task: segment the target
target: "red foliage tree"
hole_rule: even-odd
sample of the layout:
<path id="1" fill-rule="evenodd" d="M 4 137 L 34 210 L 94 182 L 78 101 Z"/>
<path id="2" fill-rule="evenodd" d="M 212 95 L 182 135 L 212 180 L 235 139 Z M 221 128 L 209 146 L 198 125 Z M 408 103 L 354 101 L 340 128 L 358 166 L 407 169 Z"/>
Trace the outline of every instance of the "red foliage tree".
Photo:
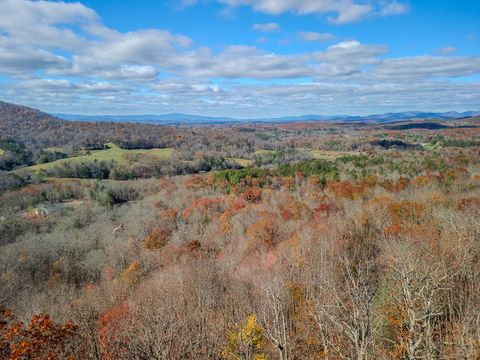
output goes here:
<path id="1" fill-rule="evenodd" d="M 251 203 L 256 203 L 260 201 L 261 199 L 261 190 L 256 187 L 252 187 L 245 191 L 242 196 L 243 196 L 243 199 Z"/>
<path id="2" fill-rule="evenodd" d="M 74 343 L 77 327 L 71 320 L 63 324 L 57 324 L 50 319 L 49 315 L 43 314 L 34 315 L 28 325 L 16 319 L 15 315 L 8 309 L 0 309 L 0 357 L 3 359 L 15 360 L 20 359 L 46 359 L 50 360 L 63 359 L 74 359 L 75 347 Z"/>
<path id="3" fill-rule="evenodd" d="M 129 315 L 129 309 L 127 304 L 124 302 L 113 308 L 109 309 L 100 317 L 98 326 L 100 350 L 102 355 L 102 359 L 107 360 L 112 360 L 120 358 L 125 358 L 126 354 L 122 354 L 125 350 L 123 345 L 127 343 L 128 341 L 122 333 L 125 324 L 124 323 Z"/>

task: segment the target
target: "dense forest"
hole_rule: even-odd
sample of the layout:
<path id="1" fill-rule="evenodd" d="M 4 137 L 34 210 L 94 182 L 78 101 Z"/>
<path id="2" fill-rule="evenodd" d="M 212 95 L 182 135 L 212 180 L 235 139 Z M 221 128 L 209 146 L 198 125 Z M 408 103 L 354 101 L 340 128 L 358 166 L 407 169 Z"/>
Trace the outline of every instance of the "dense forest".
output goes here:
<path id="1" fill-rule="evenodd" d="M 176 127 L 115 123 L 67 122 L 28 108 L 0 102 L 0 340 L 0 359 L 479 359 L 480 348 L 480 118 L 445 121 L 431 120 L 384 124 L 318 122 L 277 124 L 242 124 L 189 127 Z M 171 155 L 161 157 L 139 150 L 171 148 Z M 115 154 L 116 159 L 105 159 L 103 154 Z"/>

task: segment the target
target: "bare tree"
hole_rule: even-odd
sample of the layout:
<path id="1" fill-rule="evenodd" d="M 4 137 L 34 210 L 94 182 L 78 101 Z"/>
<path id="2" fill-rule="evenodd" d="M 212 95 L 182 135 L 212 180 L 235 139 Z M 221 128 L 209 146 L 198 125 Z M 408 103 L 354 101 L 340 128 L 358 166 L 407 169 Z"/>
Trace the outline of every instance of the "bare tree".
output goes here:
<path id="1" fill-rule="evenodd" d="M 373 353 L 374 343 L 374 327 L 372 305 L 377 287 L 376 282 L 373 278 L 375 263 L 367 261 L 359 266 L 354 266 L 351 260 L 345 256 L 341 262 L 341 287 L 335 283 L 333 278 L 316 283 L 321 294 L 317 299 L 317 320 L 322 336 L 330 347 L 331 347 L 343 358 L 363 360 L 368 358 Z M 350 345 L 347 350 L 340 346 L 338 340 L 331 336 L 330 331 L 338 332 L 341 337 L 345 337 Z"/>
<path id="2" fill-rule="evenodd" d="M 288 360 L 290 352 L 289 342 L 288 313 L 288 301 L 285 292 L 285 285 L 278 280 L 270 283 L 265 287 L 261 301 L 259 313 L 261 314 L 261 324 L 264 330 L 265 336 L 272 345 L 276 352 L 279 360 Z"/>
<path id="3" fill-rule="evenodd" d="M 421 258 L 406 246 L 397 245 L 396 250 L 390 260 L 390 267 L 391 271 L 389 277 L 393 284 L 393 288 L 390 293 L 393 301 L 393 305 L 399 313 L 401 331 L 401 335 L 394 340 L 388 339 L 394 344 L 405 350 L 405 357 L 410 360 L 417 359 L 438 359 L 440 352 L 438 329 L 440 318 L 444 313 L 446 302 L 446 294 L 448 281 L 451 275 L 442 263 L 433 265 Z"/>

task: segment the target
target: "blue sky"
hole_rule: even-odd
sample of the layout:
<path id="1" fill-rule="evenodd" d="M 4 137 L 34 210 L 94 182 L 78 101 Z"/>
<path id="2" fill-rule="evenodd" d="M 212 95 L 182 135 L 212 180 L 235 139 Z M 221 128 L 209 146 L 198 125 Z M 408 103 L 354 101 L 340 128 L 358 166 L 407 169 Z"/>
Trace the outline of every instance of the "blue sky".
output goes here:
<path id="1" fill-rule="evenodd" d="M 52 1 L 0 0 L 0 99 L 32 106 L 54 113 L 101 114 L 135 114 L 180 112 L 241 118 L 309 114 L 363 114 L 393 111 L 420 110 L 429 111 L 480 110 L 480 1 L 474 0 L 214 0 L 120 1 L 116 0 Z"/>

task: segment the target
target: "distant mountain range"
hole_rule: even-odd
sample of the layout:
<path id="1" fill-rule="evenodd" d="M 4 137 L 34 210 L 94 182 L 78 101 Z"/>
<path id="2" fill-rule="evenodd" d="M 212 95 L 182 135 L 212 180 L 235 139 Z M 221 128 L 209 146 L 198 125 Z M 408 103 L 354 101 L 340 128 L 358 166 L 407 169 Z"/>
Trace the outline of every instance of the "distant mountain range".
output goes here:
<path id="1" fill-rule="evenodd" d="M 345 121 L 385 123 L 399 121 L 417 119 L 443 119 L 441 120 L 455 119 L 480 115 L 480 111 L 455 112 L 455 111 L 438 113 L 432 112 L 409 111 L 409 112 L 374 114 L 365 116 L 335 115 L 328 116 L 324 115 L 307 115 L 266 118 L 242 119 L 227 117 L 215 117 L 195 115 L 180 113 L 163 114 L 125 115 L 104 115 L 92 116 L 69 114 L 52 114 L 55 116 L 65 120 L 69 120 L 99 122 L 123 122 L 140 123 L 168 125 L 183 124 L 216 124 L 225 123 L 256 122 L 276 123 L 283 122 L 325 121 Z"/>

